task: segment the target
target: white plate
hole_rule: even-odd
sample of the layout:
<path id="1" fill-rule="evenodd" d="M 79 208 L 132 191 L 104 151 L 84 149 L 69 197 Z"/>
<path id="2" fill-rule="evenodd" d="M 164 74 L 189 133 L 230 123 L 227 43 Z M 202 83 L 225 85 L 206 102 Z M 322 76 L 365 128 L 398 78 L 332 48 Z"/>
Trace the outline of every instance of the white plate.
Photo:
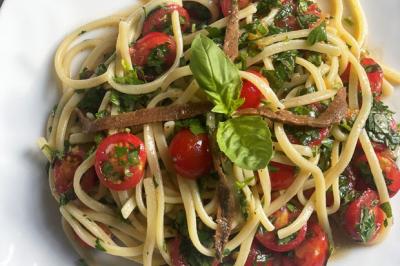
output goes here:
<path id="1" fill-rule="evenodd" d="M 56 46 L 65 35 L 79 25 L 132 4 L 132 0 L 111 1 L 107 0 L 6 0 L 0 10 L 0 80 L 1 84 L 0 91 L 0 213 L 0 266 L 13 265 L 73 265 L 78 258 L 69 246 L 62 233 L 57 205 L 50 196 L 45 171 L 45 162 L 35 144 L 36 139 L 43 134 L 45 120 L 49 111 L 56 101 L 57 91 L 53 77 L 53 57 Z M 381 1 L 363 1 L 370 27 L 370 50 L 390 65 L 400 69 L 400 34 L 398 30 L 400 23 L 400 0 L 383 0 Z M 400 224 L 396 223 L 391 233 L 384 243 L 378 246 L 353 249 L 328 264 L 330 265 L 377 265 L 382 262 L 387 266 L 400 264 L 399 240 Z M 399 196 L 393 199 L 395 222 L 400 221 L 400 211 Z M 390 102 L 396 111 L 400 111 L 399 90 Z"/>

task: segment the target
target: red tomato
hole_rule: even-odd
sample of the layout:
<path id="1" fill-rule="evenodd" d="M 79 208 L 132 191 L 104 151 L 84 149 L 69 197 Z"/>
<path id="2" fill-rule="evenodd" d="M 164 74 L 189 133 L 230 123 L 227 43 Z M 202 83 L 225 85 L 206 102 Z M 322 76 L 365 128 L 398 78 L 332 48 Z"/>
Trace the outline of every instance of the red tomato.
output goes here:
<path id="1" fill-rule="evenodd" d="M 220 2 L 221 10 L 224 16 L 225 17 L 229 16 L 231 12 L 232 0 L 221 0 Z M 250 4 L 251 0 L 238 0 L 239 10 L 244 8 L 248 6 Z"/>
<path id="2" fill-rule="evenodd" d="M 308 266 L 321 266 L 326 265 L 326 262 L 329 256 L 329 248 L 328 237 L 319 224 L 315 223 L 309 223 L 308 228 L 307 237 L 300 246 L 297 247 L 294 252 L 294 259 L 295 265 Z"/>
<path id="3" fill-rule="evenodd" d="M 290 30 L 296 30 L 300 29 L 300 26 L 297 19 L 295 15 L 296 13 L 297 7 L 295 2 L 293 1 L 295 0 L 281 0 L 283 6 L 289 6 L 291 10 L 291 13 L 286 16 L 282 19 L 275 21 L 275 25 L 278 27 L 283 28 L 287 28 Z"/>
<path id="4" fill-rule="evenodd" d="M 75 149 L 65 155 L 62 160 L 57 160 L 54 165 L 54 178 L 55 188 L 57 193 L 61 194 L 65 193 L 73 188 L 73 180 L 75 172 L 79 165 L 83 162 L 84 154 L 83 150 L 79 149 Z M 97 178 L 93 168 L 91 168 L 82 176 L 81 183 L 82 188 L 85 192 L 89 192 L 95 186 L 97 182 Z"/>
<path id="5" fill-rule="evenodd" d="M 207 134 L 202 134 L 194 135 L 191 131 L 187 129 L 183 129 L 176 134 L 172 140 L 169 146 L 169 152 L 172 158 L 173 163 L 175 169 L 178 174 L 189 179 L 195 179 L 210 172 L 212 165 L 212 159 L 209 144 L 209 140 Z"/>
<path id="6" fill-rule="evenodd" d="M 268 249 L 278 252 L 284 252 L 292 250 L 301 244 L 305 238 L 307 230 L 307 225 L 304 225 L 298 232 L 294 233 L 294 236 L 288 236 L 289 240 L 284 243 L 279 243 L 278 237 L 276 232 L 266 232 L 260 231 L 256 234 L 256 238 L 262 245 Z M 283 207 L 272 215 L 274 219 L 274 225 L 277 230 L 285 226 L 291 222 L 299 215 L 299 211 L 291 212 L 285 207 Z"/>
<path id="7" fill-rule="evenodd" d="M 376 152 L 381 168 L 385 177 L 385 181 L 388 188 L 389 193 L 390 197 L 395 196 L 400 189 L 400 171 L 395 161 L 392 159 L 390 154 L 385 151 L 383 152 Z M 356 172 L 358 177 L 372 187 L 374 187 L 373 177 L 368 164 L 367 158 L 365 154 L 362 154 L 354 160 L 354 165 L 356 168 Z"/>
<path id="8" fill-rule="evenodd" d="M 384 212 L 379 206 L 379 200 L 378 196 L 376 192 L 372 190 L 366 190 L 361 196 L 350 203 L 344 213 L 344 227 L 349 236 L 354 240 L 362 242 L 367 243 L 373 240 L 378 234 L 382 226 L 385 216 Z"/>
<path id="9" fill-rule="evenodd" d="M 159 32 L 151 32 L 146 35 L 137 41 L 134 46 L 130 48 L 130 54 L 133 64 L 137 66 L 146 66 L 148 57 L 154 49 L 162 45 L 167 44 L 168 46 L 169 53 L 165 56 L 164 60 L 166 67 L 170 67 L 173 63 L 175 59 L 176 55 L 176 44 L 173 38 L 165 33 Z"/>
<path id="10" fill-rule="evenodd" d="M 371 91 L 375 98 L 379 99 L 382 93 L 383 73 L 383 71 L 381 67 L 371 58 L 363 58 L 360 63 L 364 68 L 366 70 L 369 81 L 371 87 Z M 344 72 L 341 76 L 343 83 L 349 83 L 350 71 L 350 67 L 351 65 L 349 64 Z M 359 88 L 361 90 L 360 85 Z"/>
<path id="11" fill-rule="evenodd" d="M 379 99 L 382 93 L 383 73 L 383 71 L 381 67 L 371 58 L 363 58 L 361 61 L 361 65 L 363 66 L 367 73 L 371 88 L 371 90 L 375 98 Z"/>
<path id="12" fill-rule="evenodd" d="M 260 105 L 260 104 L 263 97 L 262 93 L 259 90 L 255 85 L 247 80 L 244 80 L 243 83 L 242 89 L 240 94 L 240 98 L 242 98 L 246 101 L 237 109 L 256 108 Z M 252 73 L 266 80 L 258 71 L 252 70 L 247 71 L 251 73 Z"/>
<path id="13" fill-rule="evenodd" d="M 288 188 L 291 185 L 295 179 L 295 167 L 275 162 L 270 162 L 269 167 L 269 172 L 272 190 L 280 190 Z"/>
<path id="14" fill-rule="evenodd" d="M 170 251 L 171 261 L 173 266 L 187 266 L 190 264 L 187 264 L 183 256 L 181 255 L 180 250 L 181 240 L 179 237 L 175 237 L 171 242 L 170 240 L 169 248 L 170 246 Z"/>
<path id="15" fill-rule="evenodd" d="M 109 136 L 101 141 L 97 149 L 95 157 L 95 169 L 101 183 L 110 189 L 118 191 L 125 190 L 135 187 L 140 180 L 142 178 L 146 161 L 146 153 L 144 144 L 140 138 L 128 133 L 119 133 Z"/>
<path id="16" fill-rule="evenodd" d="M 142 32 L 143 30 L 143 36 L 151 32 L 161 32 L 168 28 L 171 23 L 171 19 L 170 17 L 173 11 L 177 10 L 179 14 L 182 32 L 186 31 L 190 25 L 190 18 L 189 14 L 186 9 L 176 4 L 170 4 L 161 7 L 156 10 L 151 12 L 144 22 Z"/>
<path id="17" fill-rule="evenodd" d="M 250 252 L 248 256 L 244 266 L 273 266 L 275 260 L 277 260 L 272 256 L 274 255 L 272 252 L 268 251 L 255 240 L 253 240 L 253 242 L 251 246 Z"/>

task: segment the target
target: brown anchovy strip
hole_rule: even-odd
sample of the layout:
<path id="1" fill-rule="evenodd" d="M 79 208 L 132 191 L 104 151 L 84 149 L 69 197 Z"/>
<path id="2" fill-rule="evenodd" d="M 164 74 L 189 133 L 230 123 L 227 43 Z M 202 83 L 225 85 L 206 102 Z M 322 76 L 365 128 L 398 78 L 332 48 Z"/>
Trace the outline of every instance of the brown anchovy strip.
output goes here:
<path id="1" fill-rule="evenodd" d="M 232 60 L 233 60 L 237 57 L 239 53 L 238 49 L 239 43 L 239 34 L 240 36 L 239 27 L 239 19 L 238 15 L 239 9 L 238 4 L 238 0 L 233 0 L 232 3 L 231 9 L 231 13 L 227 19 L 227 25 L 225 37 L 224 42 L 224 51 L 227 56 Z"/>
<path id="2" fill-rule="evenodd" d="M 87 133 L 91 133 L 109 129 L 120 129 L 128 127 L 137 127 L 144 124 L 174 120 L 188 119 L 205 113 L 211 110 L 213 104 L 206 102 L 194 103 L 179 105 L 174 105 L 157 107 L 145 109 L 141 109 L 136 111 L 124 113 L 118 115 L 92 120 L 88 119 L 78 108 L 76 111 L 79 117 L 83 127 L 83 131 Z"/>
<path id="3" fill-rule="evenodd" d="M 232 219 L 235 212 L 235 200 L 232 188 L 229 184 L 228 178 L 224 172 L 222 165 L 223 160 L 228 160 L 220 151 L 216 142 L 215 135 L 216 134 L 210 135 L 211 149 L 212 153 L 214 168 L 217 172 L 219 177 L 219 181 L 218 186 L 216 191 L 218 200 L 218 204 L 216 221 L 217 225 L 215 236 L 215 242 L 214 242 L 216 253 L 216 258 L 218 262 L 222 262 L 224 255 L 225 246 L 229 239 L 230 234 L 232 229 Z"/>
<path id="4" fill-rule="evenodd" d="M 319 128 L 323 128 L 331 126 L 333 124 L 338 124 L 346 116 L 347 108 L 346 96 L 346 92 L 345 88 L 341 88 L 337 93 L 334 99 L 325 111 L 315 118 L 307 116 L 300 115 L 296 115 L 289 111 L 285 110 L 274 112 L 269 109 L 265 107 L 256 108 L 250 108 L 237 111 L 235 114 L 240 116 L 247 115 L 258 115 L 263 116 L 272 120 L 280 122 L 291 125 L 300 126 L 306 126 Z"/>
<path id="5" fill-rule="evenodd" d="M 219 181 L 216 193 L 218 198 L 217 218 L 216 220 L 217 226 L 215 236 L 215 241 L 216 259 L 220 262 L 222 262 L 224 255 L 225 246 L 229 239 L 232 228 L 232 219 L 235 208 L 235 203 L 234 194 L 231 187 L 230 187 L 228 178 L 225 174 L 222 167 L 222 162 L 227 159 L 221 152 L 216 142 L 215 132 L 210 134 L 211 148 L 213 157 L 214 167 L 219 176 Z M 232 0 L 231 13 L 228 18 L 226 32 L 224 42 L 224 53 L 233 61 L 238 55 L 239 25 L 239 20 L 238 15 L 239 9 L 237 0 Z"/>

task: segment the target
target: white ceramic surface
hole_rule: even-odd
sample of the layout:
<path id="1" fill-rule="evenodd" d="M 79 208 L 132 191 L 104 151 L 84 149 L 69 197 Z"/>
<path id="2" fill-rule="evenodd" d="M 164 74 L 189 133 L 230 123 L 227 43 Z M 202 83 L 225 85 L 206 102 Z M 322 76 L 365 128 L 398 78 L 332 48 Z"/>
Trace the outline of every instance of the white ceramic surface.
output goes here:
<path id="1" fill-rule="evenodd" d="M 57 92 L 53 76 L 53 57 L 56 46 L 64 36 L 78 25 L 108 14 L 132 4 L 135 0 L 122 0 L 116 1 L 102 0 L 6 0 L 0 10 L 0 171 L 0 266 L 17 265 L 47 266 L 56 265 L 75 265 L 78 257 L 71 249 L 62 233 L 57 205 L 50 196 L 45 172 L 45 161 L 36 147 L 35 141 L 43 133 L 45 120 L 57 97 Z M 400 33 L 398 29 L 400 25 L 400 1 L 396 0 L 367 1 L 361 0 L 366 11 L 370 28 L 369 42 L 371 51 L 387 63 L 400 69 Z M 328 265 L 377 265 L 381 263 L 386 266 L 400 265 L 399 239 L 400 231 L 400 195 L 393 199 L 396 224 L 392 232 L 382 245 L 371 247 L 354 249 L 331 261 Z M 395 110 L 400 112 L 399 90 L 390 101 Z"/>

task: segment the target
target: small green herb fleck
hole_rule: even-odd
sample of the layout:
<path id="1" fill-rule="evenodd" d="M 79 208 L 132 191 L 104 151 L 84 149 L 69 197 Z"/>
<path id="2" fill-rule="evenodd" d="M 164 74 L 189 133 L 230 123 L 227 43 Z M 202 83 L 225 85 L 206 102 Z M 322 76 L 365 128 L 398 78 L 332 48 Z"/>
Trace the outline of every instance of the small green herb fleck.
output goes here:
<path id="1" fill-rule="evenodd" d="M 380 207 L 385 213 L 387 217 L 387 218 L 391 218 L 392 216 L 392 210 L 391 206 L 389 202 L 384 202 L 386 203 L 382 203 L 380 206 Z"/>
<path id="2" fill-rule="evenodd" d="M 102 246 L 101 241 L 99 238 L 97 238 L 95 243 L 95 247 L 97 250 L 105 252 L 107 250 Z"/>
<path id="3" fill-rule="evenodd" d="M 360 220 L 359 224 L 356 225 L 356 229 L 360 236 L 362 241 L 365 243 L 369 241 L 373 236 L 376 230 L 375 217 L 374 212 L 367 207 L 362 207 L 360 216 Z"/>

